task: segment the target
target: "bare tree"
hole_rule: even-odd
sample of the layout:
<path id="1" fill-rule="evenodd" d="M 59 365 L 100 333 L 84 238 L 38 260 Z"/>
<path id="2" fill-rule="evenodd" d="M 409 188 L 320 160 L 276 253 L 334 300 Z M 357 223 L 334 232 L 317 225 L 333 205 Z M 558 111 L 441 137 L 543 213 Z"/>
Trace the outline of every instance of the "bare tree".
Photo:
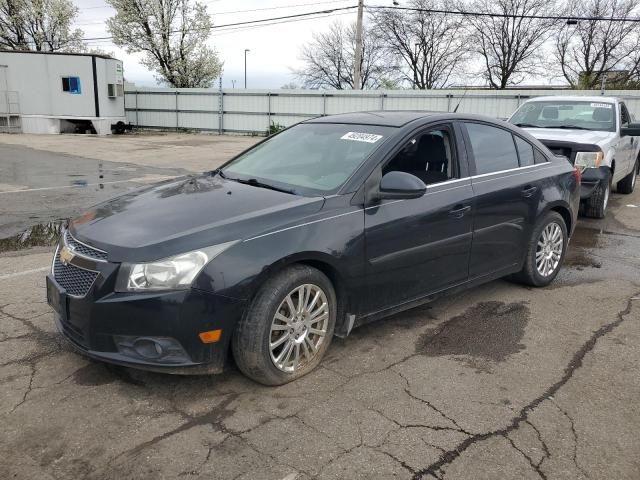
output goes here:
<path id="1" fill-rule="evenodd" d="M 78 9 L 71 0 L 0 0 L 0 48 L 15 50 L 56 51 L 82 51 L 85 47 L 82 41 L 83 33 L 81 29 L 72 29 L 71 25 L 78 14 Z"/>
<path id="2" fill-rule="evenodd" d="M 189 0 L 106 0 L 116 11 L 116 15 L 106 21 L 115 45 L 126 48 L 127 53 L 143 52 L 144 56 L 141 63 L 156 73 L 157 80 L 175 87 L 187 88 L 192 87 L 208 87 L 221 74 L 222 64 L 215 50 L 206 45 L 213 23 L 203 4 Z"/>
<path id="3" fill-rule="evenodd" d="M 408 10 L 380 9 L 372 14 L 375 29 L 379 38 L 396 62 L 402 65 L 398 70 L 403 78 L 409 82 L 414 88 L 423 89 L 441 88 L 447 85 L 454 74 L 459 74 L 461 69 L 468 59 L 468 46 L 465 42 L 462 17 L 431 12 L 431 10 L 444 10 L 452 8 L 451 0 L 411 0 Z"/>
<path id="4" fill-rule="evenodd" d="M 478 16 L 470 15 L 464 17 L 468 23 L 470 31 L 469 44 L 479 55 L 483 62 L 483 75 L 491 88 L 501 89 L 522 82 L 527 76 L 539 73 L 545 63 L 543 46 L 558 24 L 558 19 L 530 18 L 534 16 L 541 17 L 547 16 L 556 17 L 560 12 L 554 0 L 473 0 L 467 4 L 459 4 L 459 9 L 475 12 L 494 13 L 496 16 Z"/>
<path id="5" fill-rule="evenodd" d="M 615 82 L 624 84 L 637 74 L 640 57 L 638 50 L 639 27 L 636 22 L 581 20 L 575 25 L 565 25 L 558 33 L 555 40 L 555 54 L 564 77 L 573 88 L 591 89 L 599 87 L 603 75 L 615 73 Z M 629 18 L 634 10 L 640 3 L 636 0 L 571 0 L 569 12 L 577 17 L 600 18 Z"/>
<path id="6" fill-rule="evenodd" d="M 312 41 L 302 47 L 300 59 L 305 63 L 302 68 L 293 72 L 307 88 L 319 88 L 346 89 L 353 88 L 354 83 L 355 41 L 355 24 L 347 25 L 336 21 L 330 27 L 328 31 L 314 34 Z M 370 29 L 365 27 L 363 31 L 363 50 L 361 66 L 361 80 L 362 88 L 378 88 L 389 70 L 384 60 L 384 51 L 378 37 L 373 35 Z"/>

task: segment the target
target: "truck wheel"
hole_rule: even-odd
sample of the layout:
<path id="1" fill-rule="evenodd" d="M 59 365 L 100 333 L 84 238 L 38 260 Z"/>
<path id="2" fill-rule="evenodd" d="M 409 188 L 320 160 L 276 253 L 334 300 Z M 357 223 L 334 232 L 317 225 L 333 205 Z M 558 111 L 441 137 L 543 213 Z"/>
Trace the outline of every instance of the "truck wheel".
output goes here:
<path id="1" fill-rule="evenodd" d="M 634 189 L 638 174 L 639 166 L 639 162 L 637 159 L 631 172 L 620 181 L 617 184 L 617 190 L 619 193 L 628 194 L 632 193 Z"/>
<path id="2" fill-rule="evenodd" d="M 549 211 L 536 225 L 527 246 L 526 257 L 521 271 L 511 277 L 512 279 L 521 283 L 537 287 L 543 287 L 552 282 L 557 275 L 563 262 L 568 242 L 568 233 L 563 217 L 555 211 Z"/>
<path id="3" fill-rule="evenodd" d="M 591 196 L 586 200 L 584 212 L 586 216 L 594 218 L 605 218 L 606 210 L 608 204 L 611 188 L 611 174 L 609 171 L 604 179 L 602 179 Z"/>
<path id="4" fill-rule="evenodd" d="M 258 292 L 237 327 L 232 340 L 232 350 L 237 365 L 242 372 L 255 381 L 267 385 L 282 385 L 298 378 L 312 371 L 320 362 L 329 346 L 333 335 L 337 312 L 336 294 L 331 282 L 320 270 L 304 265 L 294 265 L 276 274 L 266 282 Z"/>

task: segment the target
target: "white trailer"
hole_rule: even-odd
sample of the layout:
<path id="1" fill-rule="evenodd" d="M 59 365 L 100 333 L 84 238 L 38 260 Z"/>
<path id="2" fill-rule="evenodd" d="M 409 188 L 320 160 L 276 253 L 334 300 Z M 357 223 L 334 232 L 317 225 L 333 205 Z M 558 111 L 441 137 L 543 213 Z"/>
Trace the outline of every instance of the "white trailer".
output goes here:
<path id="1" fill-rule="evenodd" d="M 103 135 L 110 134 L 112 129 L 123 130 L 125 122 L 123 66 L 121 61 L 104 55 L 0 50 L 0 129 L 19 129 L 25 133 L 53 134 L 91 131 Z"/>

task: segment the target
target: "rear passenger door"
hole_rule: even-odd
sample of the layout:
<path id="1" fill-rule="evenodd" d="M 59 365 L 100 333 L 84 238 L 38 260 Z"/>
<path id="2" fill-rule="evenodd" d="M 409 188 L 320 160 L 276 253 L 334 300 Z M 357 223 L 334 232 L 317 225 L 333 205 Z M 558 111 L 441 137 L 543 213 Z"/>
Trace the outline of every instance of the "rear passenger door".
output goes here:
<path id="1" fill-rule="evenodd" d="M 544 169 L 547 159 L 524 138 L 512 134 L 510 130 L 478 122 L 464 122 L 465 139 L 472 172 L 472 186 L 474 193 L 474 216 L 473 235 L 468 278 L 472 279 L 499 272 L 507 273 L 520 265 L 524 257 L 524 251 L 535 221 L 541 194 L 544 177 L 538 170 Z"/>

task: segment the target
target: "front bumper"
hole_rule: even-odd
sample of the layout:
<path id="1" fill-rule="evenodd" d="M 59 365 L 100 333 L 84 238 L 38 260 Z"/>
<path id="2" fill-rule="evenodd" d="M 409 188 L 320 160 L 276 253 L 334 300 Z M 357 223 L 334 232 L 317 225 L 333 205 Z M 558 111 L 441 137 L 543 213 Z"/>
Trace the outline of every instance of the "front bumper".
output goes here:
<path id="1" fill-rule="evenodd" d="M 582 201 L 592 196 L 597 187 L 603 183 L 608 181 L 609 175 L 609 168 L 602 166 L 597 168 L 587 168 L 582 172 L 582 176 L 580 192 L 580 197 Z"/>
<path id="2" fill-rule="evenodd" d="M 165 292 L 142 293 L 118 293 L 112 292 L 100 295 L 98 286 L 86 296 L 81 298 L 68 295 L 52 276 L 47 275 L 47 301 L 56 311 L 55 318 L 58 329 L 80 353 L 97 360 L 120 365 L 148 370 L 183 374 L 220 373 L 224 368 L 228 354 L 228 348 L 234 326 L 241 316 L 245 306 L 243 301 L 234 299 L 195 289 Z M 118 339 L 123 337 L 169 339 L 182 350 L 180 355 L 146 358 L 128 349 L 124 349 Z M 216 343 L 204 344 L 199 337 L 199 332 L 222 329 L 222 335 Z"/>

